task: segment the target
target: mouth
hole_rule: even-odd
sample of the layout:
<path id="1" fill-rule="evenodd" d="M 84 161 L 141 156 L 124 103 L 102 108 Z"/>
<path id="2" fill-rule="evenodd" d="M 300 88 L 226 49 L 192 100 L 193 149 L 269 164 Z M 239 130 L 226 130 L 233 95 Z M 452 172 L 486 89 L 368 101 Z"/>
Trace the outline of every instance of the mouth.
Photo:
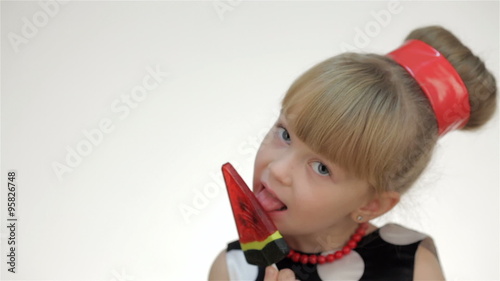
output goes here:
<path id="1" fill-rule="evenodd" d="M 286 211 L 288 208 L 276 195 L 275 193 L 264 185 L 262 185 L 260 189 L 256 192 L 256 197 L 259 202 L 266 212 L 275 212 Z"/>

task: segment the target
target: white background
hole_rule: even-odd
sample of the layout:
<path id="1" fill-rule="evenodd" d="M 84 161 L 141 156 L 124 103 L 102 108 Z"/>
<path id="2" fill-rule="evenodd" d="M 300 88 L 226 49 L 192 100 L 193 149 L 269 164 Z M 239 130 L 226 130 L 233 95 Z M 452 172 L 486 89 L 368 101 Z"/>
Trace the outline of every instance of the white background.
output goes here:
<path id="1" fill-rule="evenodd" d="M 1 208 L 2 280 L 205 280 L 214 257 L 228 242 L 238 238 L 219 169 L 222 164 L 229 161 L 237 165 L 245 180 L 250 183 L 254 156 L 260 139 L 277 116 L 280 100 L 292 81 L 313 64 L 339 53 L 346 44 L 355 46 L 364 29 L 371 33 L 359 51 L 385 53 L 397 47 L 412 29 L 425 25 L 438 24 L 450 29 L 484 60 L 499 79 L 499 2 L 400 2 L 401 12 L 393 15 L 383 27 L 373 15 L 387 9 L 388 2 L 255 2 L 223 1 L 187 2 L 70 2 L 64 4 L 51 1 L 47 13 L 39 2 L 2 2 L 1 11 L 1 149 L 2 203 Z M 453 132 L 441 139 L 432 164 L 425 175 L 397 208 L 377 223 L 392 221 L 429 233 L 434 237 L 446 276 L 450 280 L 499 280 L 499 130 L 497 113 L 493 121 L 480 131 L 473 133 Z M 7 272 L 6 175 L 9 169 L 17 169 L 18 201 L 17 255 L 16 274 Z M 131 95 L 148 75 L 148 67 L 169 73 L 125 115 L 122 97 Z M 112 128 L 91 146 L 82 131 L 93 132 L 106 120 Z M 60 180 L 53 168 L 54 162 L 69 167 Z M 80 160 L 67 155 L 78 148 L 86 153 Z M 11 37 L 25 40 L 14 44 Z"/>

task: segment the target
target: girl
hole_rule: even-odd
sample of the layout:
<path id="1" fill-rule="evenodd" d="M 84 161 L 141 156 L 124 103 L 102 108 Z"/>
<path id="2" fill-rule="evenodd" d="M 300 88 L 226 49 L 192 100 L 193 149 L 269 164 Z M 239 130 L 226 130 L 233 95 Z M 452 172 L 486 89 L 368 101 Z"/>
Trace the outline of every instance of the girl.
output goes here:
<path id="1" fill-rule="evenodd" d="M 429 161 L 438 138 L 452 129 L 472 130 L 480 127 L 493 115 L 496 105 L 496 81 L 480 60 L 450 32 L 440 27 L 433 26 L 415 30 L 408 35 L 403 46 L 387 55 L 345 53 L 322 62 L 310 69 L 293 83 L 283 99 L 281 115 L 262 143 L 255 160 L 253 190 L 262 206 L 272 219 L 291 249 L 289 256 L 272 267 L 262 268 L 247 264 L 237 242 L 232 243 L 216 258 L 210 273 L 210 280 L 410 280 L 416 279 L 440 280 L 444 278 L 432 240 L 429 236 L 394 224 L 388 224 L 379 228 L 368 222 L 390 210 L 398 203 L 401 195 L 410 188 L 422 173 Z"/>

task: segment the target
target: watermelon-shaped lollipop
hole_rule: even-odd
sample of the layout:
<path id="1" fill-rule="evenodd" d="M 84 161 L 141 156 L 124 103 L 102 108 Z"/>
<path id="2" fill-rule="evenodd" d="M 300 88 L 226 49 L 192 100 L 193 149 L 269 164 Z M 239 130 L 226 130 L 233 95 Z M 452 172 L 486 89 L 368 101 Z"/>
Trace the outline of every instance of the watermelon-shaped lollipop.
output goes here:
<path id="1" fill-rule="evenodd" d="M 262 207 L 253 193 L 248 187 L 237 172 L 229 162 L 222 166 L 222 170 L 228 193 L 239 237 L 240 244 L 248 263 L 260 266 L 267 266 L 275 263 L 283 259 L 289 253 L 289 249 L 285 241 L 270 218 Z"/>

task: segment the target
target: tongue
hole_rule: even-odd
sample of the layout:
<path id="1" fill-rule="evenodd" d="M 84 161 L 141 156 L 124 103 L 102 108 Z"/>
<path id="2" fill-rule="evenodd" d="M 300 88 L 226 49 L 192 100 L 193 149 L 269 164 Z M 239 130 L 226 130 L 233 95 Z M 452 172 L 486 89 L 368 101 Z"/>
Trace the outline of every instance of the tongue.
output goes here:
<path id="1" fill-rule="evenodd" d="M 256 196 L 260 204 L 261 204 L 265 211 L 274 211 L 282 209 L 285 205 L 264 188 L 259 192 Z"/>

